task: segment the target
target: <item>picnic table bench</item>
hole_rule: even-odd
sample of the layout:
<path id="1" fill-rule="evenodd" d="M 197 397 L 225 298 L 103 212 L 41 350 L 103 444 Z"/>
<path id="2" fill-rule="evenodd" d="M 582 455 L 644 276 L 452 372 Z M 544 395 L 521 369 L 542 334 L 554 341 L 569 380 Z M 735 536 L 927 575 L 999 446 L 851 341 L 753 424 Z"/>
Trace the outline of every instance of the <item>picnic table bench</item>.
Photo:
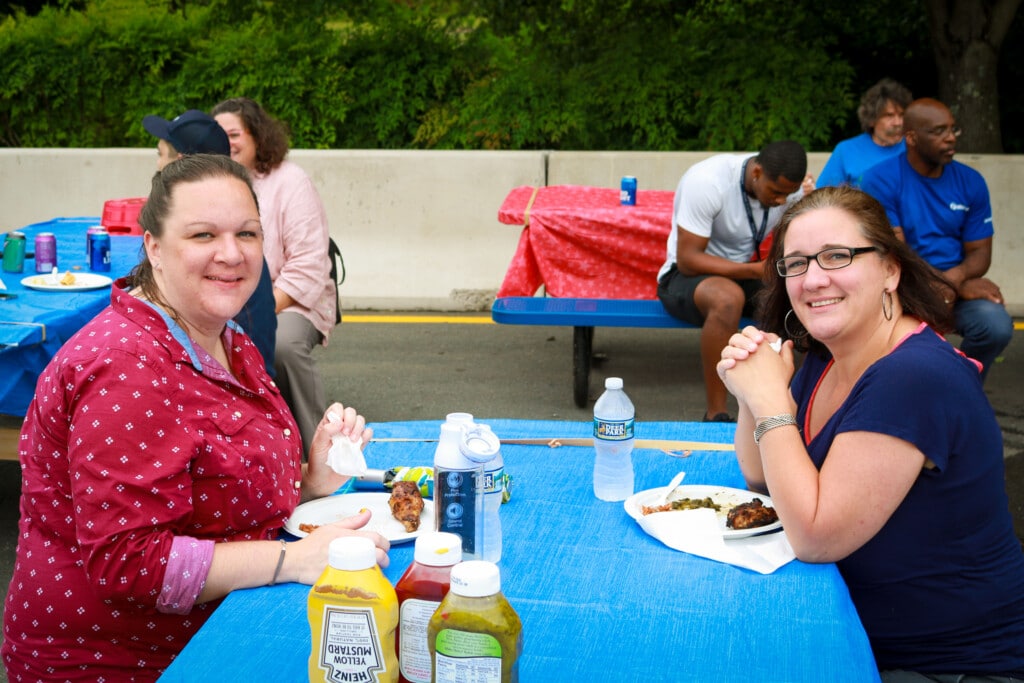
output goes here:
<path id="1" fill-rule="evenodd" d="M 572 298 L 539 297 L 498 297 L 492 305 L 492 319 L 499 324 L 573 326 L 573 396 L 576 407 L 586 407 L 588 400 L 594 327 L 656 328 L 680 328 L 697 329 L 695 326 L 672 317 L 658 300 Z M 743 325 L 753 322 L 744 320 Z"/>

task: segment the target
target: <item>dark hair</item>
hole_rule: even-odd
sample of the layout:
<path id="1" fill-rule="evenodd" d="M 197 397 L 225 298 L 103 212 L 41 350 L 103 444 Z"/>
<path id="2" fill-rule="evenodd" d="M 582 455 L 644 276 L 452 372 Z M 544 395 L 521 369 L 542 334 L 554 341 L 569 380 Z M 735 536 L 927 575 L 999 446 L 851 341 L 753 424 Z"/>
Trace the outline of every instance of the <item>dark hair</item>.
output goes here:
<path id="1" fill-rule="evenodd" d="M 911 91 L 901 84 L 890 78 L 884 78 L 866 91 L 862 97 L 857 113 L 862 129 L 867 132 L 871 132 L 874 126 L 888 102 L 892 101 L 902 109 L 906 109 L 912 100 Z"/>
<path id="2" fill-rule="evenodd" d="M 268 173 L 278 167 L 284 160 L 289 150 L 288 130 L 285 124 L 272 117 L 255 101 L 246 97 L 236 97 L 219 102 L 211 111 L 214 117 L 222 113 L 231 113 L 237 115 L 254 140 L 256 148 L 255 169 L 262 174 Z"/>
<path id="3" fill-rule="evenodd" d="M 157 238 L 163 235 L 164 224 L 168 216 L 175 188 L 179 185 L 222 176 L 237 178 L 245 183 L 258 209 L 258 202 L 246 169 L 229 157 L 217 154 L 194 154 L 184 156 L 171 162 L 153 176 L 150 194 L 140 213 L 138 220 L 142 229 Z M 180 317 L 164 300 L 154 278 L 152 265 L 145 255 L 127 276 L 128 288 L 138 288 L 146 299 L 163 307 L 176 322 L 182 324 Z"/>
<path id="4" fill-rule="evenodd" d="M 804 179 L 807 169 L 807 158 L 806 151 L 800 143 L 792 140 L 783 140 L 769 143 L 762 148 L 755 159 L 770 180 L 776 180 L 781 177 L 793 182 L 800 182 Z"/>
<path id="5" fill-rule="evenodd" d="M 940 293 L 940 286 L 952 286 L 894 233 L 884 209 L 880 203 L 865 192 L 846 186 L 819 188 L 804 197 L 786 211 L 775 231 L 765 271 L 765 289 L 759 302 L 759 320 L 766 330 L 792 340 L 799 351 L 813 351 L 824 354 L 828 351 L 822 343 L 808 335 L 798 338 L 793 333 L 801 334 L 803 327 L 791 314 L 787 329 L 786 315 L 792 310 L 784 279 L 776 272 L 775 263 L 785 254 L 785 240 L 789 225 L 797 217 L 815 210 L 835 208 L 846 212 L 856 219 L 863 235 L 876 248 L 881 257 L 891 259 L 899 266 L 901 273 L 895 296 L 903 312 L 925 322 L 941 333 L 951 330 L 953 325 L 952 312 Z"/>

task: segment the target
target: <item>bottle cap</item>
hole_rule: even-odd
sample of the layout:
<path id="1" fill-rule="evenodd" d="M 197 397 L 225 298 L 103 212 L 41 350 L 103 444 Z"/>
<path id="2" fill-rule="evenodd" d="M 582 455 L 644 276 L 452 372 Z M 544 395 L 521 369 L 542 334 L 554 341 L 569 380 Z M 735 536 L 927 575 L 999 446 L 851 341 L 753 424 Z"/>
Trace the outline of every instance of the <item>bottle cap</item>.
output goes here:
<path id="1" fill-rule="evenodd" d="M 440 439 L 441 441 L 458 443 L 461 438 L 463 432 L 462 427 L 453 423 L 445 422 L 440 425 Z"/>
<path id="2" fill-rule="evenodd" d="M 463 431 L 460 443 L 460 451 L 468 459 L 476 463 L 486 463 L 493 459 L 500 449 L 500 442 L 494 433 L 488 428 L 482 428 L 477 425 Z"/>
<path id="3" fill-rule="evenodd" d="M 474 560 L 460 563 L 451 568 L 450 589 L 455 594 L 467 597 L 480 597 L 493 595 L 501 591 L 500 571 L 496 564 L 486 561 Z"/>
<path id="4" fill-rule="evenodd" d="M 445 532 L 429 532 L 421 535 L 416 539 L 414 558 L 415 562 L 424 565 L 442 567 L 455 565 L 462 561 L 462 539 L 456 534 Z"/>
<path id="5" fill-rule="evenodd" d="M 330 542 L 328 560 L 331 567 L 342 570 L 357 571 L 371 568 L 376 565 L 376 556 L 375 545 L 370 539 L 359 536 L 347 536 L 334 539 Z"/>
<path id="6" fill-rule="evenodd" d="M 608 377 L 605 381 L 605 388 L 613 390 L 621 390 L 623 387 L 623 380 L 618 377 Z"/>
<path id="7" fill-rule="evenodd" d="M 467 427 L 472 427 L 474 423 L 473 419 L 473 415 L 467 412 L 454 412 L 446 414 L 446 423 L 455 424 Z"/>

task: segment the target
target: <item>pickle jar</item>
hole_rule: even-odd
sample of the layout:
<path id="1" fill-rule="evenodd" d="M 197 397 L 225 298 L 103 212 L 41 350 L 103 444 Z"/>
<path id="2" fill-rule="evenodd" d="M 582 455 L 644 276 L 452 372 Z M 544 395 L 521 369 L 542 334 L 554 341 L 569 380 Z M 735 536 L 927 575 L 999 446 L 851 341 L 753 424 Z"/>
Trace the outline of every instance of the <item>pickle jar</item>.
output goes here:
<path id="1" fill-rule="evenodd" d="M 475 680 L 499 681 L 506 683 L 518 683 L 518 663 L 523 644 L 521 619 L 501 591 L 500 573 L 496 564 L 485 561 L 466 561 L 452 567 L 450 590 L 430 620 L 428 628 L 428 640 L 433 666 L 433 680 L 439 683 Z"/>

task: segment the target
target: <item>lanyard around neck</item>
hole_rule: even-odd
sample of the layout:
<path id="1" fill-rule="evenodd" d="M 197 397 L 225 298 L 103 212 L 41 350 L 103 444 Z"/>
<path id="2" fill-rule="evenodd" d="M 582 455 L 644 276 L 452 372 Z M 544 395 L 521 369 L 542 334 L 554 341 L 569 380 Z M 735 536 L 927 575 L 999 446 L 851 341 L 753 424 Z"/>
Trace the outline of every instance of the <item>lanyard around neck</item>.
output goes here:
<path id="1" fill-rule="evenodd" d="M 739 184 L 741 196 L 746 213 L 749 227 L 754 244 L 754 259 L 760 261 L 760 251 L 759 247 L 765 236 L 769 211 L 768 207 L 763 207 L 763 214 L 761 224 L 759 230 L 756 225 L 754 219 L 748 196 L 745 189 L 745 176 L 748 164 L 751 158 L 747 158 L 743 164 Z"/>

